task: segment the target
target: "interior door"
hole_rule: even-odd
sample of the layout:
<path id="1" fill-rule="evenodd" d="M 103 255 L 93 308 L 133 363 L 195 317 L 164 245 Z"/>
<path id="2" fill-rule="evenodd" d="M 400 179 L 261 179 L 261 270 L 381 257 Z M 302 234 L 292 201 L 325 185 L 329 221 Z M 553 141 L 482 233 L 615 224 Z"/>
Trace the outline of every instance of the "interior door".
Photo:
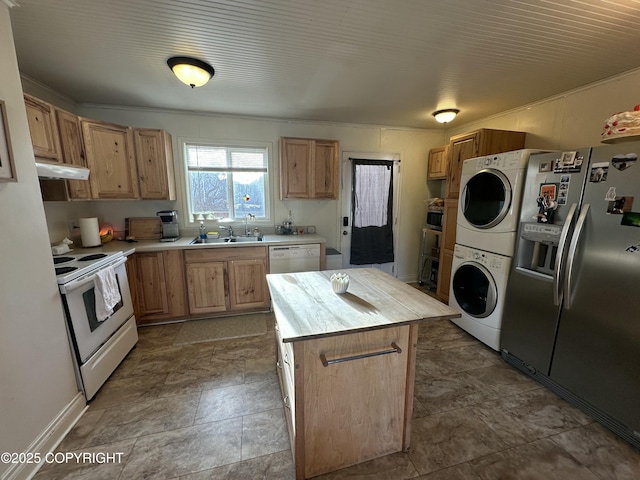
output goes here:
<path id="1" fill-rule="evenodd" d="M 342 254 L 342 268 L 354 268 L 373 267 L 395 276 L 396 274 L 396 262 L 380 264 L 362 265 L 355 265 L 351 264 L 350 254 L 351 248 L 351 231 L 353 223 L 352 194 L 353 183 L 352 174 L 352 167 L 350 158 L 364 158 L 374 160 L 390 160 L 394 161 L 393 172 L 393 193 L 394 191 L 392 216 L 393 220 L 393 233 L 395 241 L 394 248 L 395 253 L 397 254 L 397 218 L 400 178 L 400 154 L 351 152 L 343 151 L 342 156 L 341 172 L 342 180 L 341 196 L 342 212 L 339 229 L 341 233 L 340 244 L 340 250 Z"/>

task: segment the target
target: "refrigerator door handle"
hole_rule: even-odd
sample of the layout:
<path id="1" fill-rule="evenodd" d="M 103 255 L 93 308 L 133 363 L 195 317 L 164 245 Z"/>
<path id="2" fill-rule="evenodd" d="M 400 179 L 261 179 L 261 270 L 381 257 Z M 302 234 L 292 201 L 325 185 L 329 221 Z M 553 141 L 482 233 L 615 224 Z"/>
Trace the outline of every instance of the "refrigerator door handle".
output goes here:
<path id="1" fill-rule="evenodd" d="M 576 224 L 576 228 L 571 241 L 567 258 L 567 273 L 565 277 L 565 287 L 564 304 L 566 309 L 570 309 L 572 304 L 572 292 L 571 281 L 575 256 L 582 230 L 586 221 L 586 217 L 591 204 L 584 204 L 582 208 Z"/>
<path id="2" fill-rule="evenodd" d="M 560 306 L 561 302 L 561 293 L 560 280 L 564 266 L 562 262 L 566 245 L 568 234 L 571 227 L 577 206 L 575 202 L 571 206 L 562 229 L 558 245 L 558 250 L 556 253 L 554 268 L 553 283 L 553 298 L 555 306 Z"/>

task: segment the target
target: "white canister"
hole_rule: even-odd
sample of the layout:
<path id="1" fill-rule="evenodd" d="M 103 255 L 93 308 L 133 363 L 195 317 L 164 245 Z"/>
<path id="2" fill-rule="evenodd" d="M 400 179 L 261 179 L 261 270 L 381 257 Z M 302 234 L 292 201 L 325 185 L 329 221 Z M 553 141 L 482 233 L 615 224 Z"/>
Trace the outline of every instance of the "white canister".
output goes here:
<path id="1" fill-rule="evenodd" d="M 82 247 L 92 247 L 101 245 L 100 232 L 99 225 L 97 217 L 91 217 L 89 218 L 81 218 L 78 220 L 81 236 Z"/>

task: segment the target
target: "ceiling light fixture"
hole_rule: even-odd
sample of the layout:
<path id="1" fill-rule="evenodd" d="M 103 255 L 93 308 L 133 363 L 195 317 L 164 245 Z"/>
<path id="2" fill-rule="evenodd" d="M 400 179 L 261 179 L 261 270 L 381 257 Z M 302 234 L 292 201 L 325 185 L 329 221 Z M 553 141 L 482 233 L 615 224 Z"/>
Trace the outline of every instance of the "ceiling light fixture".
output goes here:
<path id="1" fill-rule="evenodd" d="M 213 76 L 215 72 L 212 66 L 207 63 L 200 60 L 188 57 L 172 57 L 167 60 L 167 64 L 179 80 L 193 88 L 205 85 Z"/>
<path id="2" fill-rule="evenodd" d="M 444 109 L 433 112 L 432 114 L 439 123 L 447 123 L 453 120 L 460 111 L 461 110 L 455 109 Z"/>

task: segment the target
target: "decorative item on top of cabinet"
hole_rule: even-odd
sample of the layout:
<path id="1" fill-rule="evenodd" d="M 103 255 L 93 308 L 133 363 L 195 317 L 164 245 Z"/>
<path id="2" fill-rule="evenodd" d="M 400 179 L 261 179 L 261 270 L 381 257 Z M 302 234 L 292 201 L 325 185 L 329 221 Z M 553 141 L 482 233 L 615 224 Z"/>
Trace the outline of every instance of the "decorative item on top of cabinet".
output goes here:
<path id="1" fill-rule="evenodd" d="M 82 118 L 81 123 L 86 152 L 87 165 L 91 171 L 90 180 L 93 199 L 139 199 L 139 192 L 136 167 L 134 157 L 134 146 L 132 129 L 130 127 Z"/>
<path id="2" fill-rule="evenodd" d="M 445 207 L 441 240 L 442 246 L 440 256 L 437 289 L 437 295 L 440 300 L 448 303 L 452 262 L 456 239 L 457 217 L 457 208 L 462 168 L 464 161 L 475 157 L 516 150 L 524 148 L 526 132 L 521 132 L 486 129 L 479 130 L 451 137 L 449 147 Z"/>
<path id="3" fill-rule="evenodd" d="M 428 168 L 427 180 L 442 180 L 446 179 L 447 171 L 447 155 L 448 145 L 434 148 L 429 151 Z"/>
<path id="4" fill-rule="evenodd" d="M 54 111 L 54 107 L 50 104 L 25 93 L 24 99 L 27 117 L 34 154 L 35 157 L 41 160 L 52 162 L 61 162 L 62 160 L 60 143 L 58 133 L 57 123 Z"/>
<path id="5" fill-rule="evenodd" d="M 158 129 L 152 129 L 134 128 L 133 132 L 135 141 L 136 159 L 141 199 L 176 200 L 176 191 L 171 137 L 166 131 Z"/>
<path id="6" fill-rule="evenodd" d="M 281 199 L 337 199 L 339 184 L 339 142 L 335 140 L 328 140 L 286 137 L 282 137 L 280 143 Z"/>

